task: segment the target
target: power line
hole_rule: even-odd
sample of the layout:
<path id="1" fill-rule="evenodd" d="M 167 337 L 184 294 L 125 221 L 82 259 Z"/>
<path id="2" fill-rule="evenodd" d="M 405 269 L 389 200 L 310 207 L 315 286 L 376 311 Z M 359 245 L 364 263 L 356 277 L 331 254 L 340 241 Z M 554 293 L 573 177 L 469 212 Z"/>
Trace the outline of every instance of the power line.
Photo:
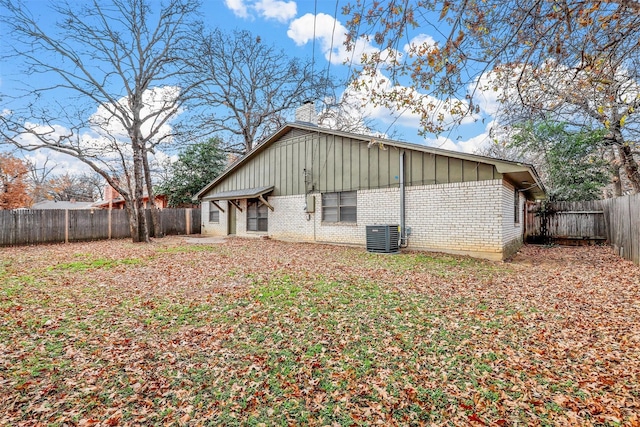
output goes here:
<path id="1" fill-rule="evenodd" d="M 336 0 L 334 15 L 333 29 L 332 30 L 330 47 L 329 54 L 327 70 L 326 77 L 327 81 L 329 81 L 330 74 L 330 70 L 332 63 L 332 56 L 334 44 L 334 38 L 337 21 L 337 16 L 338 6 L 339 0 Z M 325 92 L 325 97 L 326 95 L 326 90 Z"/>
<path id="2" fill-rule="evenodd" d="M 315 56 L 316 33 L 317 9 L 317 0 L 314 0 L 314 14 L 313 31 L 312 48 L 312 52 L 311 75 L 314 76 Z"/>

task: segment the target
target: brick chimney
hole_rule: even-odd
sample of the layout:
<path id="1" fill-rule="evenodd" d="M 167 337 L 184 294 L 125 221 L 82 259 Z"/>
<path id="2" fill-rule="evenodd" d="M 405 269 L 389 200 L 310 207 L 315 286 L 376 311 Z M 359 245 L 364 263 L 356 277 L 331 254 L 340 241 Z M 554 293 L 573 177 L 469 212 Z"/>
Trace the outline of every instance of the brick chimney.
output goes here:
<path id="1" fill-rule="evenodd" d="M 308 100 L 303 103 L 295 112 L 295 121 L 300 123 L 313 125 L 317 126 L 318 122 L 318 118 L 313 101 Z"/>

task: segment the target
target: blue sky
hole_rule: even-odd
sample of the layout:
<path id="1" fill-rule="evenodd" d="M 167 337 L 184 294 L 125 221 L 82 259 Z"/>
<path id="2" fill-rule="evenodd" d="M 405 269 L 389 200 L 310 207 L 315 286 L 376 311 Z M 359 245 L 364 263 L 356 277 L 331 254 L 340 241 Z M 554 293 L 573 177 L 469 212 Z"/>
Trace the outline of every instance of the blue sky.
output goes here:
<path id="1" fill-rule="evenodd" d="M 345 81 L 350 69 L 349 62 L 355 61 L 353 53 L 347 52 L 343 46 L 345 26 L 348 17 L 342 14 L 342 8 L 348 1 L 314 0 L 204 0 L 203 5 L 203 21 L 211 28 L 217 27 L 227 30 L 249 30 L 266 43 L 277 45 L 291 56 L 314 59 L 315 68 L 329 71 L 337 81 Z M 383 108 L 368 105 L 364 107 L 368 116 L 374 120 L 376 131 L 394 135 L 399 139 L 411 142 L 436 146 L 451 150 L 472 152 L 489 141 L 488 129 L 492 122 L 492 112 L 495 105 L 495 95 L 487 94 L 487 102 L 481 102 L 482 111 L 475 119 L 443 135 L 424 138 L 418 135 L 418 119 L 409 114 L 389 111 Z M 55 19 L 47 12 L 47 0 L 27 0 L 26 2 L 44 28 L 55 26 Z M 15 79 L 19 80 L 8 63 L 0 63 L 0 92 L 13 93 Z M 439 38 L 432 28 L 416 28 L 410 36 L 419 41 Z M 77 162 L 53 153 L 55 162 L 72 171 L 78 168 Z M 357 52 L 374 49 L 365 42 L 360 42 Z M 41 161 L 45 156 L 45 152 L 29 154 L 36 161 Z M 0 27 L 0 38 L 7 40 Z"/>
<path id="2" fill-rule="evenodd" d="M 309 58 L 313 57 L 317 67 L 323 70 L 329 68 L 330 74 L 345 82 L 350 68 L 349 63 L 353 61 L 353 54 L 345 50 L 343 46 L 345 26 L 349 17 L 342 14 L 343 7 L 349 1 L 315 0 L 217 0 L 207 2 L 205 8 L 205 20 L 208 24 L 227 29 L 246 29 L 258 35 L 267 42 L 279 45 L 290 55 Z M 492 123 L 492 114 L 495 109 L 495 93 L 480 93 L 481 114 L 455 129 L 442 135 L 432 135 L 425 138 L 418 135 L 418 118 L 405 113 L 391 112 L 382 108 L 369 107 L 369 116 L 375 118 L 376 130 L 389 134 L 395 130 L 399 139 L 416 143 L 432 145 L 451 150 L 470 152 L 489 142 L 488 128 Z M 410 37 L 419 40 L 431 38 L 437 40 L 439 35 L 434 33 L 434 27 L 414 29 Z M 361 46 L 361 50 L 369 50 L 372 46 Z M 441 25 L 434 16 L 434 24 Z"/>

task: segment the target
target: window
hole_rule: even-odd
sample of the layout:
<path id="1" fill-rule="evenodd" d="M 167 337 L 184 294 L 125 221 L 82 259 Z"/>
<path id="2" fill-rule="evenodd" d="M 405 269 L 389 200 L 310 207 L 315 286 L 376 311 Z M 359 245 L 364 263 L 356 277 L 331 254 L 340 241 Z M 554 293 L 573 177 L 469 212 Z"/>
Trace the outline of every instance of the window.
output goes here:
<path id="1" fill-rule="evenodd" d="M 268 209 L 266 205 L 259 201 L 254 199 L 248 201 L 247 212 L 247 231 L 268 231 Z"/>
<path id="2" fill-rule="evenodd" d="M 517 224 L 519 223 L 520 206 L 519 193 L 518 189 L 514 189 L 514 223 Z"/>
<path id="3" fill-rule="evenodd" d="M 353 223 L 357 222 L 357 191 L 350 191 L 348 192 L 326 193 L 322 194 L 322 220 L 326 222 L 340 222 Z"/>
<path id="4" fill-rule="evenodd" d="M 209 207 L 209 222 L 212 223 L 219 223 L 219 214 L 220 212 L 217 206 L 212 202 L 210 202 Z"/>

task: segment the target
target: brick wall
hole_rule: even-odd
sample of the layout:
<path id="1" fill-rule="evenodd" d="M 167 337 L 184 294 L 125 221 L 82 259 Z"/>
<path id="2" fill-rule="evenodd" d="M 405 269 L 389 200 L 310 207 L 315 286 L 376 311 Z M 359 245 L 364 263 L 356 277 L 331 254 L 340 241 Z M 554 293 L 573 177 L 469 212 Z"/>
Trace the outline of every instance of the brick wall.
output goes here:
<path id="1" fill-rule="evenodd" d="M 308 214 L 304 212 L 305 200 L 305 195 L 295 195 L 291 196 L 269 197 L 268 202 L 274 207 L 274 211 L 269 211 L 268 227 L 270 236 L 283 240 L 302 241 L 314 241 L 314 214 Z"/>
<path id="2" fill-rule="evenodd" d="M 408 187 L 407 192 L 407 212 L 406 225 L 412 229 L 408 244 L 410 248 L 466 254 L 500 260 L 502 247 L 501 243 L 502 203 L 501 194 L 502 180 L 485 181 L 434 185 L 430 186 Z"/>
<path id="3" fill-rule="evenodd" d="M 501 180 L 406 187 L 406 226 L 412 230 L 408 241 L 410 249 L 415 249 L 464 254 L 491 259 L 503 259 L 519 247 L 522 240 L 522 221 L 515 225 L 513 219 L 513 187 Z M 269 211 L 269 228 L 268 235 L 276 239 L 365 245 L 366 240 L 365 231 L 368 224 L 400 224 L 400 193 L 398 188 L 361 190 L 357 194 L 358 224 L 334 224 L 322 222 L 322 199 L 319 193 L 315 194 L 315 213 L 304 213 L 305 195 L 269 197 L 268 201 L 274 207 L 274 211 Z M 203 234 L 226 234 L 226 213 L 220 213 L 220 224 L 208 224 L 208 203 L 203 203 Z M 266 234 L 246 232 L 246 201 L 243 201 L 243 212 L 237 212 L 237 234 L 248 236 Z M 226 202 L 220 205 L 227 209 Z"/>
<path id="4" fill-rule="evenodd" d="M 502 233 L 502 242 L 503 254 L 505 258 L 515 253 L 521 246 L 523 242 L 524 210 L 525 197 L 519 192 L 519 204 L 518 208 L 519 216 L 518 223 L 514 219 L 515 190 L 513 186 L 505 182 L 502 188 L 503 214 Z"/>
<path id="5" fill-rule="evenodd" d="M 219 236 L 223 236 L 227 234 L 227 225 L 228 201 L 219 201 L 217 202 L 226 212 L 219 211 L 219 223 L 213 223 L 209 222 L 209 209 L 218 209 L 208 201 L 203 201 L 201 204 L 201 234 L 206 235 Z"/>

